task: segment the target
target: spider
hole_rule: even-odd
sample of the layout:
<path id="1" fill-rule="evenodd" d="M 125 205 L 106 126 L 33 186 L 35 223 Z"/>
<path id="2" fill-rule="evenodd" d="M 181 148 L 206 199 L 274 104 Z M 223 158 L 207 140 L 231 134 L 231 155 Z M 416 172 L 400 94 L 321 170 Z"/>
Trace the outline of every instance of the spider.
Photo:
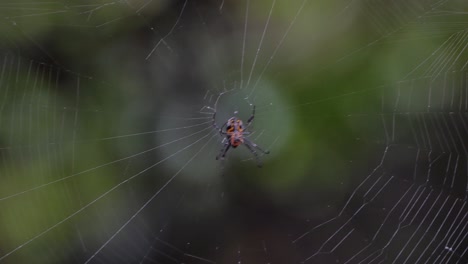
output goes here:
<path id="1" fill-rule="evenodd" d="M 244 144 L 248 149 L 255 157 L 257 162 L 257 167 L 262 167 L 262 163 L 256 149 L 260 151 L 265 154 L 269 154 L 269 151 L 265 151 L 256 144 L 244 136 L 248 134 L 249 136 L 250 132 L 243 130 L 250 125 L 254 118 L 255 112 L 255 106 L 253 106 L 253 111 L 251 117 L 247 121 L 245 128 L 244 128 L 242 120 L 234 116 L 230 118 L 225 122 L 221 128 L 217 125 L 215 120 L 216 112 L 213 115 L 213 127 L 217 129 L 222 136 L 226 136 L 223 140 L 223 146 L 216 158 L 217 161 L 219 158 L 224 159 L 227 152 L 231 147 L 235 148 L 242 144 Z M 222 130 L 226 127 L 224 131 Z"/>

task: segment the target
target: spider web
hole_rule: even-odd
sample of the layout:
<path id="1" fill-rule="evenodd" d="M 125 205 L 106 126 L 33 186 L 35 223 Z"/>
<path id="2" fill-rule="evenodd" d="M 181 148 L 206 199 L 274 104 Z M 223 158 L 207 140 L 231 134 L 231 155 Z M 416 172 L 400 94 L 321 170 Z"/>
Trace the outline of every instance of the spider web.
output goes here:
<path id="1" fill-rule="evenodd" d="M 93 1 L 12 1 L 0 4 L 0 237 L 0 263 L 14 263 L 468 263 L 467 155 L 468 63 L 468 22 L 466 1 L 383 1 L 379 0 L 323 1 Z M 223 139 L 212 126 L 214 112 L 218 126 L 235 114 L 246 121 L 255 105 L 256 111 L 249 138 L 272 153 L 260 156 L 265 166 L 259 170 L 247 148 L 230 149 L 224 162 L 215 161 Z"/>

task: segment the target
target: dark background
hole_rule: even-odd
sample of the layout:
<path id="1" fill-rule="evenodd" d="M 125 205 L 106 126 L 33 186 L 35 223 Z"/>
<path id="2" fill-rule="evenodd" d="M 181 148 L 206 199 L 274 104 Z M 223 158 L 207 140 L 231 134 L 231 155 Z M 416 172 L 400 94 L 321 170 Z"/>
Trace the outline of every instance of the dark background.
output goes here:
<path id="1" fill-rule="evenodd" d="M 121 1 L 0 2 L 0 260 L 7 263 L 229 263 L 467 263 L 467 147 L 468 122 L 467 53 L 467 4 L 463 1 L 145 1 Z M 214 109 L 218 126 L 236 112 L 245 121 L 251 113 L 251 104 L 257 106 L 251 139 L 272 153 L 260 157 L 265 165 L 260 170 L 245 147 L 229 150 L 226 161 L 215 161 L 222 139 L 211 126 Z"/>

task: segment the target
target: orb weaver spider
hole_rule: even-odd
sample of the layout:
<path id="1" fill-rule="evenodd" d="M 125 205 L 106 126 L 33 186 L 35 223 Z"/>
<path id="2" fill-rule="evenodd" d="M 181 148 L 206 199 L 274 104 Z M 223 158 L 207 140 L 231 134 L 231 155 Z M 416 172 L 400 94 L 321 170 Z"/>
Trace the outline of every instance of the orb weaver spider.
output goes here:
<path id="1" fill-rule="evenodd" d="M 256 149 L 265 154 L 269 154 L 270 152 L 261 148 L 256 144 L 244 136 L 250 134 L 250 132 L 244 130 L 252 123 L 255 115 L 255 106 L 254 104 L 251 117 L 247 121 L 245 128 L 244 128 L 242 120 L 234 116 L 230 118 L 220 127 L 216 124 L 216 110 L 213 116 L 213 127 L 219 131 L 220 135 L 226 136 L 223 140 L 223 146 L 216 158 L 217 161 L 220 157 L 223 160 L 226 154 L 230 147 L 235 148 L 242 144 L 244 144 L 248 149 L 255 157 L 257 162 L 257 167 L 262 167 L 262 163 Z M 223 131 L 224 127 L 226 129 Z M 236 114 L 237 112 L 233 113 Z"/>

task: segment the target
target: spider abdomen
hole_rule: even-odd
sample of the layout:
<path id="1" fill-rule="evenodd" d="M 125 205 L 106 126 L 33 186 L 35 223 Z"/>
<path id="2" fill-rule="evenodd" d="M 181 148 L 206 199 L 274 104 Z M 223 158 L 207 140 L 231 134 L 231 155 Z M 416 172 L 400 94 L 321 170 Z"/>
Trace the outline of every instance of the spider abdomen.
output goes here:
<path id="1" fill-rule="evenodd" d="M 244 143 L 243 136 L 241 133 L 232 133 L 232 134 L 227 136 L 231 146 L 234 148 L 235 148 L 240 145 Z"/>

